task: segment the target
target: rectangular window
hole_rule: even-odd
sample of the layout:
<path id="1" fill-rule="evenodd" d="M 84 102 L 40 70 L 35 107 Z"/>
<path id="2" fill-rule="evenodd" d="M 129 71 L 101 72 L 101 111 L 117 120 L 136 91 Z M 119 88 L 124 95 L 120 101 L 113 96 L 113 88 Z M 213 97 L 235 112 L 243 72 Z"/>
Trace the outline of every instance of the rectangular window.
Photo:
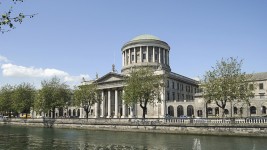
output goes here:
<path id="1" fill-rule="evenodd" d="M 184 100 L 184 94 L 182 94 L 182 100 Z"/>
<path id="2" fill-rule="evenodd" d="M 174 90 L 175 87 L 174 82 L 172 82 L 172 87 Z"/>
<path id="3" fill-rule="evenodd" d="M 177 98 L 179 102 L 180 99 L 180 95 L 181 94 L 177 93 Z"/>
<path id="4" fill-rule="evenodd" d="M 134 59 L 134 55 L 132 55 L 131 61 L 134 62 L 135 60 Z"/>
<path id="5" fill-rule="evenodd" d="M 167 88 L 169 88 L 169 80 L 167 80 Z"/>
<path id="6" fill-rule="evenodd" d="M 183 84 L 181 84 L 181 91 L 183 91 Z"/>
<path id="7" fill-rule="evenodd" d="M 249 84 L 249 88 L 250 90 L 254 90 L 254 85 L 253 84 Z"/>
<path id="8" fill-rule="evenodd" d="M 170 100 L 170 94 L 171 93 L 167 92 L 167 100 Z"/>
<path id="9" fill-rule="evenodd" d="M 259 89 L 264 89 L 263 83 L 260 83 L 259 85 Z"/>
<path id="10" fill-rule="evenodd" d="M 173 99 L 174 101 L 175 99 L 175 92 L 172 93 Z"/>
<path id="11" fill-rule="evenodd" d="M 177 83 L 177 90 L 179 90 L 179 83 Z"/>

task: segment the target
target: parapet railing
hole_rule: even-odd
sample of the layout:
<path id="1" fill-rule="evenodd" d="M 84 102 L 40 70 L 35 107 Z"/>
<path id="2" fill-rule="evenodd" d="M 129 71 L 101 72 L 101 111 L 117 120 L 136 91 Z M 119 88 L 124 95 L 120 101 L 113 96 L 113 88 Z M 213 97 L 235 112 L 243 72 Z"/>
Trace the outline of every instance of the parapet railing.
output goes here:
<path id="1" fill-rule="evenodd" d="M 31 119 L 33 118 L 27 119 L 14 118 L 7 120 L 11 122 L 26 123 L 37 123 L 44 124 L 44 126 L 51 127 L 55 124 L 65 124 L 88 125 L 121 125 L 142 126 L 146 125 L 151 126 L 155 126 L 159 125 L 164 126 L 253 126 L 258 125 L 262 127 L 267 127 L 267 118 L 263 117 L 257 117 L 253 118 L 148 118 L 144 119 L 140 118 L 87 118 L 89 119 L 83 118 L 58 118 L 54 119 L 50 118 Z"/>

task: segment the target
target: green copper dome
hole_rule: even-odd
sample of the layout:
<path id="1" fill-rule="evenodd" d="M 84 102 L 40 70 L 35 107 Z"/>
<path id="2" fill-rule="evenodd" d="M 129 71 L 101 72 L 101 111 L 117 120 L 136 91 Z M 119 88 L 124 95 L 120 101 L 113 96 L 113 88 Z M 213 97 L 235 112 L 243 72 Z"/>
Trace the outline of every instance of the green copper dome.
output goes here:
<path id="1" fill-rule="evenodd" d="M 137 36 L 130 41 L 143 40 L 161 40 L 157 37 L 152 35 L 147 34 L 144 34 Z"/>

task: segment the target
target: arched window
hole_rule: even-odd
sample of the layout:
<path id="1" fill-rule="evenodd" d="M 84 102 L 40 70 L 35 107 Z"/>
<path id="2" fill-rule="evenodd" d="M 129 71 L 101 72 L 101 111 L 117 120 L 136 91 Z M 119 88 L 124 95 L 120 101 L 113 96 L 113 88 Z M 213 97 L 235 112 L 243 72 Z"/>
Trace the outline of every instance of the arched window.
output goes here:
<path id="1" fill-rule="evenodd" d="M 229 110 L 227 109 L 224 110 L 225 115 L 228 115 L 229 114 Z"/>
<path id="2" fill-rule="evenodd" d="M 59 109 L 59 116 L 63 116 L 63 108 L 61 106 Z"/>
<path id="3" fill-rule="evenodd" d="M 73 116 L 76 116 L 76 111 L 77 110 L 73 109 Z"/>
<path id="4" fill-rule="evenodd" d="M 213 114 L 213 111 L 211 107 L 208 107 L 207 110 L 208 114 L 211 115 Z"/>
<path id="5" fill-rule="evenodd" d="M 71 109 L 69 109 L 68 114 L 68 116 L 71 116 Z"/>
<path id="6" fill-rule="evenodd" d="M 238 111 L 237 107 L 234 107 L 234 114 L 235 114 L 239 113 L 236 111 Z"/>
<path id="7" fill-rule="evenodd" d="M 190 117 L 194 115 L 194 109 L 192 105 L 188 105 L 187 108 L 187 116 L 189 116 Z"/>
<path id="8" fill-rule="evenodd" d="M 261 108 L 262 114 L 266 114 L 266 106 L 262 106 Z"/>
<path id="9" fill-rule="evenodd" d="M 184 113 L 183 106 L 179 105 L 177 108 L 177 117 L 181 117 L 180 116 L 184 115 Z"/>
<path id="10" fill-rule="evenodd" d="M 80 117 L 80 109 L 77 109 L 77 116 Z"/>
<path id="11" fill-rule="evenodd" d="M 174 110 L 173 106 L 169 106 L 168 109 L 168 115 L 173 116 L 174 116 Z"/>
<path id="12" fill-rule="evenodd" d="M 256 114 L 256 107 L 255 106 L 251 106 L 250 109 L 250 114 Z"/>

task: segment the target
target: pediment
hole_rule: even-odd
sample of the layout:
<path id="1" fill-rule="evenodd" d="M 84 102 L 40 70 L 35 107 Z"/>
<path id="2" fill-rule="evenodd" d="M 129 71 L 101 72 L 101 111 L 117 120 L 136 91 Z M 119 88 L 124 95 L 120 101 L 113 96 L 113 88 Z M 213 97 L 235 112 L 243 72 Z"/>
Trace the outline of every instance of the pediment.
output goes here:
<path id="1" fill-rule="evenodd" d="M 111 72 L 107 74 L 98 79 L 97 82 L 100 83 L 112 82 L 121 81 L 123 80 L 123 76 L 120 74 L 115 73 Z"/>

